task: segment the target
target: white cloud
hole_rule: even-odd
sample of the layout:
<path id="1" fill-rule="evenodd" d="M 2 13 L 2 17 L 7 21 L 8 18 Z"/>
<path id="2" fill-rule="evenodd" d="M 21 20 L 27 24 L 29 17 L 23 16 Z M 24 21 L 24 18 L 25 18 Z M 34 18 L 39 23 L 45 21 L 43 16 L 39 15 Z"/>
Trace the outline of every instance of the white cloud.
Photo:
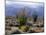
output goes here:
<path id="1" fill-rule="evenodd" d="M 16 2 L 10 1 L 6 1 L 6 4 L 17 4 L 28 5 L 43 5 L 43 3 L 39 4 L 40 3 L 36 3 L 26 2 Z"/>
<path id="2" fill-rule="evenodd" d="M 10 1 L 25 1 L 36 2 L 44 2 L 44 0 L 7 0 Z"/>

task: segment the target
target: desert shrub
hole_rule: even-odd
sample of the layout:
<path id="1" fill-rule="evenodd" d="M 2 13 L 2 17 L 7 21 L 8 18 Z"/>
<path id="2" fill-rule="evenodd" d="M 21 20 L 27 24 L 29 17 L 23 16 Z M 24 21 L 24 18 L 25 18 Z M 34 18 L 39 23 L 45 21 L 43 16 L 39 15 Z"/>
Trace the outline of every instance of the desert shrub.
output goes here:
<path id="1" fill-rule="evenodd" d="M 30 29 L 29 28 L 28 26 L 21 26 L 20 30 L 24 31 L 22 32 L 26 32 Z"/>
<path id="2" fill-rule="evenodd" d="M 19 28 L 21 28 L 21 26 L 25 25 L 25 24 L 27 20 L 27 18 L 22 16 L 20 18 L 19 16 L 19 21 L 20 25 Z"/>
<path id="3" fill-rule="evenodd" d="M 20 26 L 25 25 L 25 24 L 27 20 L 27 18 L 23 16 L 22 16 L 18 18 L 18 20 L 20 24 Z"/>

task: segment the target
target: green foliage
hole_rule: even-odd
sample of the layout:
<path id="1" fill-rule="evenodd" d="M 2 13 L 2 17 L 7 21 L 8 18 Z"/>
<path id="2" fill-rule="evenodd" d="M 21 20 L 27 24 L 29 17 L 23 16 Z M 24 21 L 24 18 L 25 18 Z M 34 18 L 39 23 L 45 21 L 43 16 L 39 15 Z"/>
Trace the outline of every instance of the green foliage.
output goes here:
<path id="1" fill-rule="evenodd" d="M 26 23 L 27 19 L 26 17 L 22 16 L 18 18 L 18 20 L 20 24 L 20 26 L 24 25 Z"/>

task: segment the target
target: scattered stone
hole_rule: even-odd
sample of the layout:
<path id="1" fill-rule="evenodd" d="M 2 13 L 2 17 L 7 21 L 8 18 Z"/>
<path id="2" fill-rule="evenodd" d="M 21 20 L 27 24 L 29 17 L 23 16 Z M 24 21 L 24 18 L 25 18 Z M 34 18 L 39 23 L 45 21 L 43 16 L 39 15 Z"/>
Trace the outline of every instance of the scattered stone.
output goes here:
<path id="1" fill-rule="evenodd" d="M 12 33 L 10 34 L 21 34 L 21 32 L 17 30 Z"/>

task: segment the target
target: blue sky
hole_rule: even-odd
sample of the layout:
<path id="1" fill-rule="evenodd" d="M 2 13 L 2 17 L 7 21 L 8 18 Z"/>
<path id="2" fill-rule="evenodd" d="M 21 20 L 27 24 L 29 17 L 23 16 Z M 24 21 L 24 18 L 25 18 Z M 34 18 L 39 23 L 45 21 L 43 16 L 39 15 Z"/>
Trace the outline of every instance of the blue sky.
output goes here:
<path id="1" fill-rule="evenodd" d="M 19 11 L 22 9 L 20 8 L 27 7 L 28 14 L 29 12 L 30 14 L 28 15 L 32 15 L 32 11 L 33 13 L 35 9 L 38 13 L 40 15 L 38 16 L 43 16 L 44 8 L 43 10 L 44 6 L 44 3 L 42 2 L 38 3 L 26 2 L 18 2 L 14 1 L 16 2 L 12 1 L 6 1 L 6 14 L 4 15 L 9 16 L 15 16 L 15 12 L 16 14 L 18 10 Z"/>

